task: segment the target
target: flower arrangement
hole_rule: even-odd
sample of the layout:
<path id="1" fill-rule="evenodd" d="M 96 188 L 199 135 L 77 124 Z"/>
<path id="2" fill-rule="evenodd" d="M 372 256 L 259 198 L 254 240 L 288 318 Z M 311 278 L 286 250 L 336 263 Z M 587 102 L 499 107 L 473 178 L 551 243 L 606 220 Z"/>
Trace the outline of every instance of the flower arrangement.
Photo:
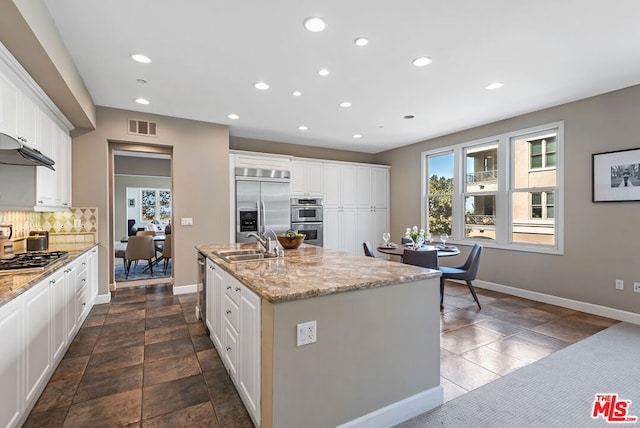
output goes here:
<path id="1" fill-rule="evenodd" d="M 433 240 L 430 233 L 427 232 L 423 229 L 418 229 L 417 225 L 411 228 L 406 228 L 405 237 L 410 238 L 413 242 L 415 247 L 419 247 L 425 242 L 429 242 L 430 244 Z"/>

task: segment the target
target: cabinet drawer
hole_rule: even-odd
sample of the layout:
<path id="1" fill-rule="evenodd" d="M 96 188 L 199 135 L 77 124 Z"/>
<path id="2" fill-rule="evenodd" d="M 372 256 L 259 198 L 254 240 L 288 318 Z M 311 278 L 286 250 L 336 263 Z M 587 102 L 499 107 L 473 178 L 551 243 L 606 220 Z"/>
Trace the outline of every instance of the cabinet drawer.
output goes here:
<path id="1" fill-rule="evenodd" d="M 239 328 L 239 306 L 234 302 L 230 299 L 228 295 L 225 295 L 224 302 L 224 308 L 225 318 L 238 332 Z"/>
<path id="2" fill-rule="evenodd" d="M 240 285 L 235 278 L 232 277 L 228 274 L 226 274 L 225 281 L 225 294 L 237 305 L 239 305 Z"/>
<path id="3" fill-rule="evenodd" d="M 224 351 L 223 358 L 226 368 L 231 376 L 235 381 L 237 374 L 237 368 L 239 351 L 238 340 L 238 333 L 230 324 L 227 319 L 225 322 Z"/>
<path id="4" fill-rule="evenodd" d="M 86 269 L 82 269 L 78 274 L 76 278 L 76 292 L 79 292 L 87 283 L 87 277 L 88 279 L 87 271 Z"/>

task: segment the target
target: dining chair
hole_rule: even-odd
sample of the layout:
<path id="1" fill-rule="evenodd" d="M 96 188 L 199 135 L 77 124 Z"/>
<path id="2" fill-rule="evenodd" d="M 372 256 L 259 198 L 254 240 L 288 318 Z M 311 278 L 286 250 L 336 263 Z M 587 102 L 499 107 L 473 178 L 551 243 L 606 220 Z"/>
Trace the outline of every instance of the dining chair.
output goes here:
<path id="1" fill-rule="evenodd" d="M 406 237 L 402 237 L 401 239 L 401 243 L 402 245 L 406 244 L 413 243 L 413 240 L 410 238 Z"/>
<path id="2" fill-rule="evenodd" d="M 140 231 L 137 231 L 136 236 L 151 236 L 153 237 L 157 236 L 157 232 L 153 230 L 144 230 Z M 156 252 L 158 252 L 162 253 L 163 251 L 164 244 L 161 242 L 154 241 L 154 245 L 156 249 Z"/>
<path id="3" fill-rule="evenodd" d="M 147 260 L 149 271 L 153 274 L 152 260 L 155 256 L 156 251 L 154 245 L 152 236 L 146 235 L 139 236 L 133 236 L 129 238 L 125 252 L 125 258 L 127 261 L 126 274 L 126 278 L 128 278 L 132 261 L 143 260 Z"/>
<path id="4" fill-rule="evenodd" d="M 418 251 L 410 249 L 404 249 L 402 259 L 402 263 L 422 267 L 433 269 L 438 269 L 438 255 L 437 250 L 423 250 Z"/>
<path id="5" fill-rule="evenodd" d="M 373 248 L 369 242 L 370 241 L 367 241 L 363 242 L 363 245 L 365 256 L 370 257 L 375 257 L 374 249 Z"/>
<path id="6" fill-rule="evenodd" d="M 447 267 L 443 266 L 438 269 L 442 272 L 440 280 L 440 307 L 443 308 L 443 302 L 445 283 L 445 279 L 453 279 L 465 281 L 479 309 L 481 308 L 475 289 L 472 283 L 472 281 L 476 279 L 483 247 L 479 244 L 475 244 L 472 249 L 466 261 L 462 266 L 452 267 Z"/>
<path id="7" fill-rule="evenodd" d="M 126 273 L 127 267 L 127 262 L 125 254 L 126 252 L 126 244 L 124 243 L 117 242 L 114 246 L 114 254 L 115 258 L 122 258 L 123 260 L 123 265 Z"/>
<path id="8" fill-rule="evenodd" d="M 166 274 L 168 267 L 169 262 L 171 258 L 172 252 L 172 240 L 171 235 L 167 235 L 164 246 L 163 251 L 162 257 L 164 261 L 163 269 L 163 273 Z"/>

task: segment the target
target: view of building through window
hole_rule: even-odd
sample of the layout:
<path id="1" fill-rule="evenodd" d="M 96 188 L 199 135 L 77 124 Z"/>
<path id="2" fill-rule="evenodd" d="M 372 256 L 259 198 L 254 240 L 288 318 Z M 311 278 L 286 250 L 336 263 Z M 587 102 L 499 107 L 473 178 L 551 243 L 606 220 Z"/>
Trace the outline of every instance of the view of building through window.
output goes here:
<path id="1" fill-rule="evenodd" d="M 434 236 L 445 233 L 456 239 L 489 240 L 499 245 L 541 245 L 557 248 L 558 169 L 559 128 L 551 127 L 533 132 L 507 134 L 480 142 L 465 144 L 425 153 L 426 186 L 425 203 L 426 224 L 429 232 Z M 456 171 L 464 171 L 464 177 L 456 178 Z M 499 213 L 498 206 L 504 207 Z"/>

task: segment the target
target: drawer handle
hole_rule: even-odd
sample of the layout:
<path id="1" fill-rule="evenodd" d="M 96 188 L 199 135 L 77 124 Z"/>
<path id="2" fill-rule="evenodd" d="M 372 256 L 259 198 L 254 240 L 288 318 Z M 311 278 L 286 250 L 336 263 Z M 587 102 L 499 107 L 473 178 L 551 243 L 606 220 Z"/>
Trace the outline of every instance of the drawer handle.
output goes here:
<path id="1" fill-rule="evenodd" d="M 231 286 L 227 286 L 226 288 L 227 290 L 231 290 L 232 287 Z"/>
<path id="2" fill-rule="evenodd" d="M 239 292 L 240 290 L 239 286 L 238 288 L 237 286 L 235 289 L 236 292 Z"/>
<path id="3" fill-rule="evenodd" d="M 51 284 L 55 284 L 56 282 L 56 280 L 54 279 L 52 279 L 48 282 Z"/>
<path id="4" fill-rule="evenodd" d="M 226 313 L 228 315 L 232 314 L 231 313 L 231 310 L 227 310 Z"/>
<path id="5" fill-rule="evenodd" d="M 231 347 L 226 347 L 226 351 L 231 351 Z"/>
<path id="6" fill-rule="evenodd" d="M 86 279 L 83 278 L 82 281 L 84 284 L 86 281 Z"/>

